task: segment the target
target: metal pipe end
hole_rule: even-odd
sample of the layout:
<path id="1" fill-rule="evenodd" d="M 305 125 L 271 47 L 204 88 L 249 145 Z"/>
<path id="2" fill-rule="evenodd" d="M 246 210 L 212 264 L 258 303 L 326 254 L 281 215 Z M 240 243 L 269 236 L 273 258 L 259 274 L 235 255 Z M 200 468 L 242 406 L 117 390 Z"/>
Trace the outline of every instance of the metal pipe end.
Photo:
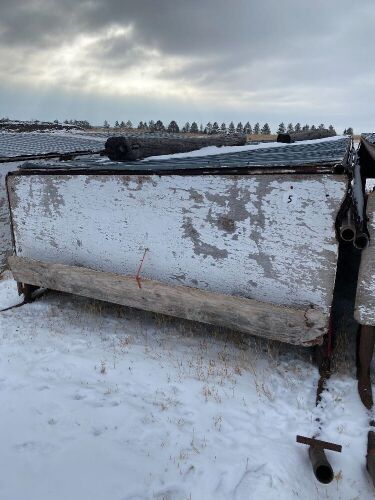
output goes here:
<path id="1" fill-rule="evenodd" d="M 365 249 L 368 245 L 369 241 L 368 235 L 365 233 L 360 233 L 358 234 L 357 234 L 354 240 L 354 245 L 357 249 L 361 250 Z"/>
<path id="2" fill-rule="evenodd" d="M 355 230 L 351 227 L 349 226 L 345 226 L 340 229 L 340 235 L 342 240 L 346 242 L 352 242 L 355 238 Z"/>
<path id="3" fill-rule="evenodd" d="M 310 446 L 309 451 L 309 455 L 313 470 L 315 476 L 318 481 L 323 484 L 328 484 L 332 482 L 334 478 L 333 470 L 326 456 L 323 448 L 314 446 Z"/>

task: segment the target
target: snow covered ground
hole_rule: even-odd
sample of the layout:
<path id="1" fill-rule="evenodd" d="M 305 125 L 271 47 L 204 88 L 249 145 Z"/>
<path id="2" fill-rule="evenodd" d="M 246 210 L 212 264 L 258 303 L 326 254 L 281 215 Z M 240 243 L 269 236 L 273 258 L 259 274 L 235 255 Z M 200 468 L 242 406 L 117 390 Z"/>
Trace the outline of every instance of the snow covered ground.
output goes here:
<path id="1" fill-rule="evenodd" d="M 0 498 L 8 500 L 127 500 L 156 499 L 160 500 L 293 499 L 365 499 L 374 497 L 374 491 L 365 469 L 365 457 L 368 417 L 357 396 L 353 361 L 354 339 L 341 339 L 336 361 L 337 373 L 332 378 L 320 409 L 313 409 L 318 375 L 307 350 L 254 339 L 226 331 L 86 299 L 51 292 L 38 301 L 0 314 L 0 388 L 3 403 L 0 409 L 1 454 L 0 459 Z M 322 486 L 313 477 L 305 446 L 294 443 L 296 434 L 312 435 L 319 415 L 323 421 L 322 438 L 342 444 L 343 454 L 328 452 L 336 477 L 330 485 Z M 19 302 L 14 283 L 7 274 L 0 282 L 0 308 Z"/>

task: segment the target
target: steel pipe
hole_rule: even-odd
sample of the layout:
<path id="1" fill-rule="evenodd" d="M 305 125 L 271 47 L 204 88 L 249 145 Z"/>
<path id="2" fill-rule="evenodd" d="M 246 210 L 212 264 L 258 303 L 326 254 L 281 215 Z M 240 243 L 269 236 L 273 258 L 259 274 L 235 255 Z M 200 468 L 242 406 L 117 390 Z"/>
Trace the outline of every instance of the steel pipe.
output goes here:
<path id="1" fill-rule="evenodd" d="M 341 239 L 346 242 L 351 242 L 355 240 L 356 236 L 356 230 L 355 226 L 353 213 L 351 208 L 349 208 L 342 220 L 341 225 L 339 230 Z"/>
<path id="2" fill-rule="evenodd" d="M 354 245 L 356 249 L 362 250 L 367 247 L 369 242 L 369 238 L 367 234 L 363 232 L 359 232 L 361 233 L 357 233 L 355 238 L 354 241 Z"/>
<path id="3" fill-rule="evenodd" d="M 325 454 L 324 448 L 319 446 L 309 446 L 309 456 L 312 466 L 314 474 L 318 481 L 324 484 L 328 484 L 333 481 L 334 475 L 333 470 Z"/>

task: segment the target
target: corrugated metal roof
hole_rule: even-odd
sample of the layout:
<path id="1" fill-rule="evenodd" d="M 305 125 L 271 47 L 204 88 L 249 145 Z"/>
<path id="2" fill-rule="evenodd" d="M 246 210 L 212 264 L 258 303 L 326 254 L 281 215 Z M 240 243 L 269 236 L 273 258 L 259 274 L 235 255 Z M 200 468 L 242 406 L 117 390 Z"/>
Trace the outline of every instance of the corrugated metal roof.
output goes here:
<path id="1" fill-rule="evenodd" d="M 70 133 L 45 133 L 41 132 L 31 133 L 18 133 L 4 132 L 0 134 L 0 160 L 4 161 L 15 158 L 29 156 L 34 157 L 56 153 L 57 155 L 70 153 L 78 151 L 93 152 L 103 151 L 106 138 L 93 136 Z"/>
<path id="2" fill-rule="evenodd" d="M 224 169 L 244 168 L 251 169 L 257 167 L 304 167 L 320 165 L 333 165 L 337 164 L 344 165 L 351 142 L 350 136 L 331 140 L 312 141 L 308 143 L 298 143 L 271 148 L 267 147 L 239 152 L 213 155 L 209 156 L 196 156 L 188 158 L 175 158 L 119 163 L 101 157 L 80 159 L 70 161 L 30 163 L 25 164 L 20 168 L 27 169 L 41 169 L 104 170 L 116 170 L 150 172 L 187 170 Z"/>

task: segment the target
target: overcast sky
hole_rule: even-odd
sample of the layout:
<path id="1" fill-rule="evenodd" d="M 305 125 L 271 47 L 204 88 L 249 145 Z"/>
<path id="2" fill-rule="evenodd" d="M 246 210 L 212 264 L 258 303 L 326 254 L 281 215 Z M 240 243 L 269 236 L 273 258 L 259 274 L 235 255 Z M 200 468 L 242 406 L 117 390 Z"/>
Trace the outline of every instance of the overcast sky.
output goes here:
<path id="1" fill-rule="evenodd" d="M 24 119 L 84 119 L 100 124 L 106 119 L 112 123 L 116 120 L 176 120 L 180 123 L 194 120 L 205 123 L 215 121 L 270 122 L 272 129 L 281 121 L 334 124 L 339 130 L 352 125 L 356 132 L 375 130 L 375 0 L 163 0 L 0 0 L 0 116 Z"/>

